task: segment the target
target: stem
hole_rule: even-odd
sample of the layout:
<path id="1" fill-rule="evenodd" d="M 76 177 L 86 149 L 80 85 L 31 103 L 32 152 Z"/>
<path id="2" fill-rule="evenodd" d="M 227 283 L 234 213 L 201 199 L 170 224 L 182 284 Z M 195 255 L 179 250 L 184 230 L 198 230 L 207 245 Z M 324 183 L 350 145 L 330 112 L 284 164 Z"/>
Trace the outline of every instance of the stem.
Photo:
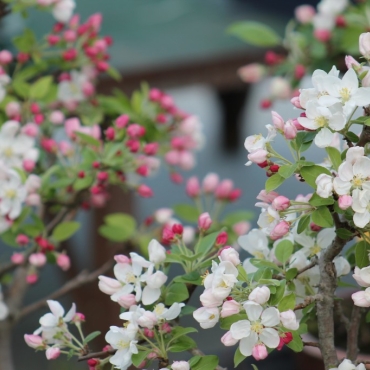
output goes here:
<path id="1" fill-rule="evenodd" d="M 12 327 L 9 320 L 0 321 L 0 370 L 15 370 L 12 357 L 11 342 L 11 331 Z"/>

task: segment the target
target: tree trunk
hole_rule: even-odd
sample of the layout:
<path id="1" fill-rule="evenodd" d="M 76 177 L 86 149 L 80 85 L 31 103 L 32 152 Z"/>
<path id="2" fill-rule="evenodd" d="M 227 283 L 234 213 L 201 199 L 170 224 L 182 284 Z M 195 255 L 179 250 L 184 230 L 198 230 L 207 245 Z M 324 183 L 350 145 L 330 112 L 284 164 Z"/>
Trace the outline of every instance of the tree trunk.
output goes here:
<path id="1" fill-rule="evenodd" d="M 12 326 L 9 320 L 0 321 L 0 370 L 15 370 L 12 355 L 11 344 L 11 340 Z"/>

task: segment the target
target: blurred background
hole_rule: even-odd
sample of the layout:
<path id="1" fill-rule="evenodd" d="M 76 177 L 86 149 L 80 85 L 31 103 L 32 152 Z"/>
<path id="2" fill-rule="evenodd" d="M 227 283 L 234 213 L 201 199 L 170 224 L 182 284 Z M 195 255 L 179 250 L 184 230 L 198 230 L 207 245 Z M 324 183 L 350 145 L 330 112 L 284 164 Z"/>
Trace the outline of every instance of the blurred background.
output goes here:
<path id="1" fill-rule="evenodd" d="M 265 50 L 257 49 L 246 45 L 226 33 L 227 27 L 237 20 L 256 20 L 267 24 L 282 34 L 287 20 L 294 15 L 294 7 L 302 3 L 298 0 L 112 0 L 76 0 L 77 6 L 76 11 L 84 19 L 98 11 L 104 15 L 102 34 L 112 36 L 115 41 L 111 49 L 111 62 L 123 75 L 122 81 L 116 82 L 109 79 L 100 82 L 100 91 L 106 93 L 117 87 L 128 94 L 143 81 L 164 90 L 173 96 L 179 108 L 200 118 L 204 125 L 204 131 L 207 141 L 204 149 L 199 154 L 196 168 L 185 175 L 196 175 L 201 179 L 209 172 L 217 172 L 221 178 L 231 178 L 237 187 L 243 189 L 243 196 L 236 206 L 240 209 L 253 210 L 256 196 L 263 187 L 266 177 L 257 166 L 244 167 L 248 155 L 242 144 L 246 136 L 256 133 L 266 134 L 265 125 L 271 123 L 270 111 L 260 111 L 259 102 L 265 96 L 268 83 L 263 82 L 255 86 L 248 86 L 241 82 L 236 73 L 237 69 L 245 64 L 263 59 Z M 94 269 L 114 254 L 114 247 L 96 234 L 96 227 L 107 212 L 120 211 L 133 213 L 141 221 L 157 209 L 188 201 L 183 186 L 170 183 L 165 168 L 147 181 L 154 191 L 155 198 L 143 200 L 112 189 L 111 197 L 107 210 L 90 213 L 81 213 L 78 217 L 83 220 L 84 226 L 68 246 L 74 258 L 74 268 L 66 275 L 73 276 L 82 268 Z M 87 286 L 62 300 L 67 310 L 73 300 L 77 304 L 78 310 L 87 316 L 87 331 L 100 330 L 105 333 L 110 325 L 120 325 L 117 305 L 111 304 L 108 296 L 100 293 L 95 283 Z M 14 334 L 14 350 L 17 370 L 34 369 L 56 370 L 63 369 L 87 369 L 87 364 L 79 365 L 72 361 L 46 361 L 44 353 L 35 354 L 23 343 L 23 334 L 32 332 L 38 327 L 38 320 L 46 310 L 36 313 L 19 324 Z M 1 25 L 0 46 L 6 47 L 12 37 L 20 33 L 26 26 L 34 29 L 40 36 L 49 30 L 53 23 L 52 17 L 42 12 L 34 12 L 27 20 L 17 15 L 9 15 Z M 221 335 L 215 330 L 203 331 L 198 336 L 201 349 L 206 353 L 219 354 L 221 366 L 232 369 L 234 349 L 222 346 L 218 339 Z M 319 367 L 305 358 L 296 358 L 289 350 L 275 353 L 268 360 L 258 364 L 260 370 L 284 367 L 289 370 Z M 27 298 L 28 302 L 44 297 L 67 278 L 65 273 L 57 275 L 55 269 L 48 267 L 44 269 L 40 282 L 31 288 Z M 277 111 L 286 119 L 298 115 L 288 103 L 281 102 L 274 105 L 273 109 Z M 308 192 L 292 179 L 281 188 L 281 193 Z M 278 140 L 275 148 L 288 156 L 288 149 Z M 251 369 L 251 361 L 240 364 L 239 369 Z M 304 1 L 315 6 L 318 1 Z M 197 305 L 198 297 L 194 297 L 193 306 Z M 99 345 L 104 346 L 103 334 Z"/>

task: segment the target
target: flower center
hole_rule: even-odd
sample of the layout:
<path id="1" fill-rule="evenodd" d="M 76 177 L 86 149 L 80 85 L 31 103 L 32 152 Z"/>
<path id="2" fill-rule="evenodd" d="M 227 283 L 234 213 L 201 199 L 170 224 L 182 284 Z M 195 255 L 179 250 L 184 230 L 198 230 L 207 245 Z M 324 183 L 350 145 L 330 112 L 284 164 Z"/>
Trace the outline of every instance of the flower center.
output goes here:
<path id="1" fill-rule="evenodd" d="M 4 151 L 4 153 L 5 157 L 9 158 L 13 156 L 13 149 L 11 147 L 7 147 Z"/>
<path id="2" fill-rule="evenodd" d="M 259 135 L 254 135 L 254 139 L 253 144 L 257 143 L 262 137 L 262 134 L 257 134 Z"/>
<path id="3" fill-rule="evenodd" d="M 264 327 L 263 326 L 259 321 L 255 321 L 251 326 L 251 330 L 258 334 L 261 332 Z"/>
<path id="4" fill-rule="evenodd" d="M 320 127 L 326 127 L 328 123 L 328 119 L 327 118 L 323 116 L 319 116 L 314 119 L 315 123 Z"/>
<path id="5" fill-rule="evenodd" d="M 130 272 L 126 274 L 126 281 L 129 283 L 134 283 L 136 282 L 136 278 L 134 274 L 131 272 Z"/>
<path id="6" fill-rule="evenodd" d="M 16 194 L 16 190 L 12 189 L 7 189 L 5 192 L 6 197 L 12 199 L 14 199 L 15 198 L 17 193 Z"/>
<path id="7" fill-rule="evenodd" d="M 358 188 L 362 187 L 362 185 L 364 181 L 364 179 L 358 176 L 359 177 L 355 176 L 352 181 L 353 186 Z"/>
<path id="8" fill-rule="evenodd" d="M 259 251 L 256 251 L 254 254 L 255 257 L 259 259 L 265 259 L 265 257 L 263 253 Z"/>
<path id="9" fill-rule="evenodd" d="M 157 305 L 156 305 L 154 309 L 154 313 L 158 316 L 162 315 L 164 312 L 164 306 L 163 304 L 159 304 Z"/>
<path id="10" fill-rule="evenodd" d="M 351 92 L 349 88 L 345 87 L 341 89 L 339 93 L 342 99 L 343 104 L 344 103 L 348 101 L 349 99 L 350 101 L 351 93 Z"/>
<path id="11" fill-rule="evenodd" d="M 213 314 L 209 316 L 209 320 L 211 320 L 215 319 L 216 316 Z"/>
<path id="12" fill-rule="evenodd" d="M 123 340 L 119 340 L 117 343 L 118 350 L 119 349 L 125 349 L 129 347 L 130 343 Z"/>
<path id="13" fill-rule="evenodd" d="M 315 245 L 311 247 L 310 250 L 310 255 L 312 256 L 318 254 L 322 249 L 319 245 Z"/>

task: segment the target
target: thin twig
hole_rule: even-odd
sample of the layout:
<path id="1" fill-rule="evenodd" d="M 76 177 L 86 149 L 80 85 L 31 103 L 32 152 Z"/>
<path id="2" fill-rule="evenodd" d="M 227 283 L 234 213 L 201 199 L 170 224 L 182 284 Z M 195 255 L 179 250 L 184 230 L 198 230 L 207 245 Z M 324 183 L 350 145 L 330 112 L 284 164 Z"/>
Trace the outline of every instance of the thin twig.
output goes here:
<path id="1" fill-rule="evenodd" d="M 320 347 L 319 343 L 315 342 L 307 342 L 303 341 L 303 345 L 306 346 L 308 346 L 320 348 Z"/>
<path id="2" fill-rule="evenodd" d="M 112 355 L 116 353 L 117 350 L 115 349 L 109 349 L 111 350 L 97 352 L 93 352 L 83 356 L 78 357 L 77 361 L 79 362 L 88 360 L 94 358 L 103 358 L 109 356 L 107 355 Z"/>
<path id="3" fill-rule="evenodd" d="M 66 283 L 59 289 L 53 293 L 46 297 L 27 306 L 22 309 L 17 318 L 19 319 L 33 312 L 46 305 L 48 300 L 53 300 L 62 296 L 77 288 L 89 283 L 94 282 L 98 277 L 100 275 L 108 271 L 113 266 L 114 262 L 113 260 L 109 260 L 104 264 L 93 272 L 89 273 L 87 271 L 83 271 L 74 278 Z"/>
<path id="4" fill-rule="evenodd" d="M 293 310 L 295 311 L 298 310 L 302 309 L 317 301 L 319 301 L 323 299 L 323 298 L 321 294 L 316 294 L 318 295 L 310 296 L 306 297 L 303 303 L 296 305 Z"/>
<path id="5" fill-rule="evenodd" d="M 312 268 L 317 265 L 318 265 L 318 260 L 316 256 L 314 257 L 313 257 L 310 263 L 306 266 L 299 270 L 298 271 L 296 276 L 298 276 L 308 270 Z"/>
<path id="6" fill-rule="evenodd" d="M 350 326 L 350 321 L 347 316 L 346 317 L 343 311 L 342 305 L 340 300 L 335 300 L 334 303 L 334 311 L 337 315 L 339 317 L 340 321 L 345 327 L 347 332 Z"/>

